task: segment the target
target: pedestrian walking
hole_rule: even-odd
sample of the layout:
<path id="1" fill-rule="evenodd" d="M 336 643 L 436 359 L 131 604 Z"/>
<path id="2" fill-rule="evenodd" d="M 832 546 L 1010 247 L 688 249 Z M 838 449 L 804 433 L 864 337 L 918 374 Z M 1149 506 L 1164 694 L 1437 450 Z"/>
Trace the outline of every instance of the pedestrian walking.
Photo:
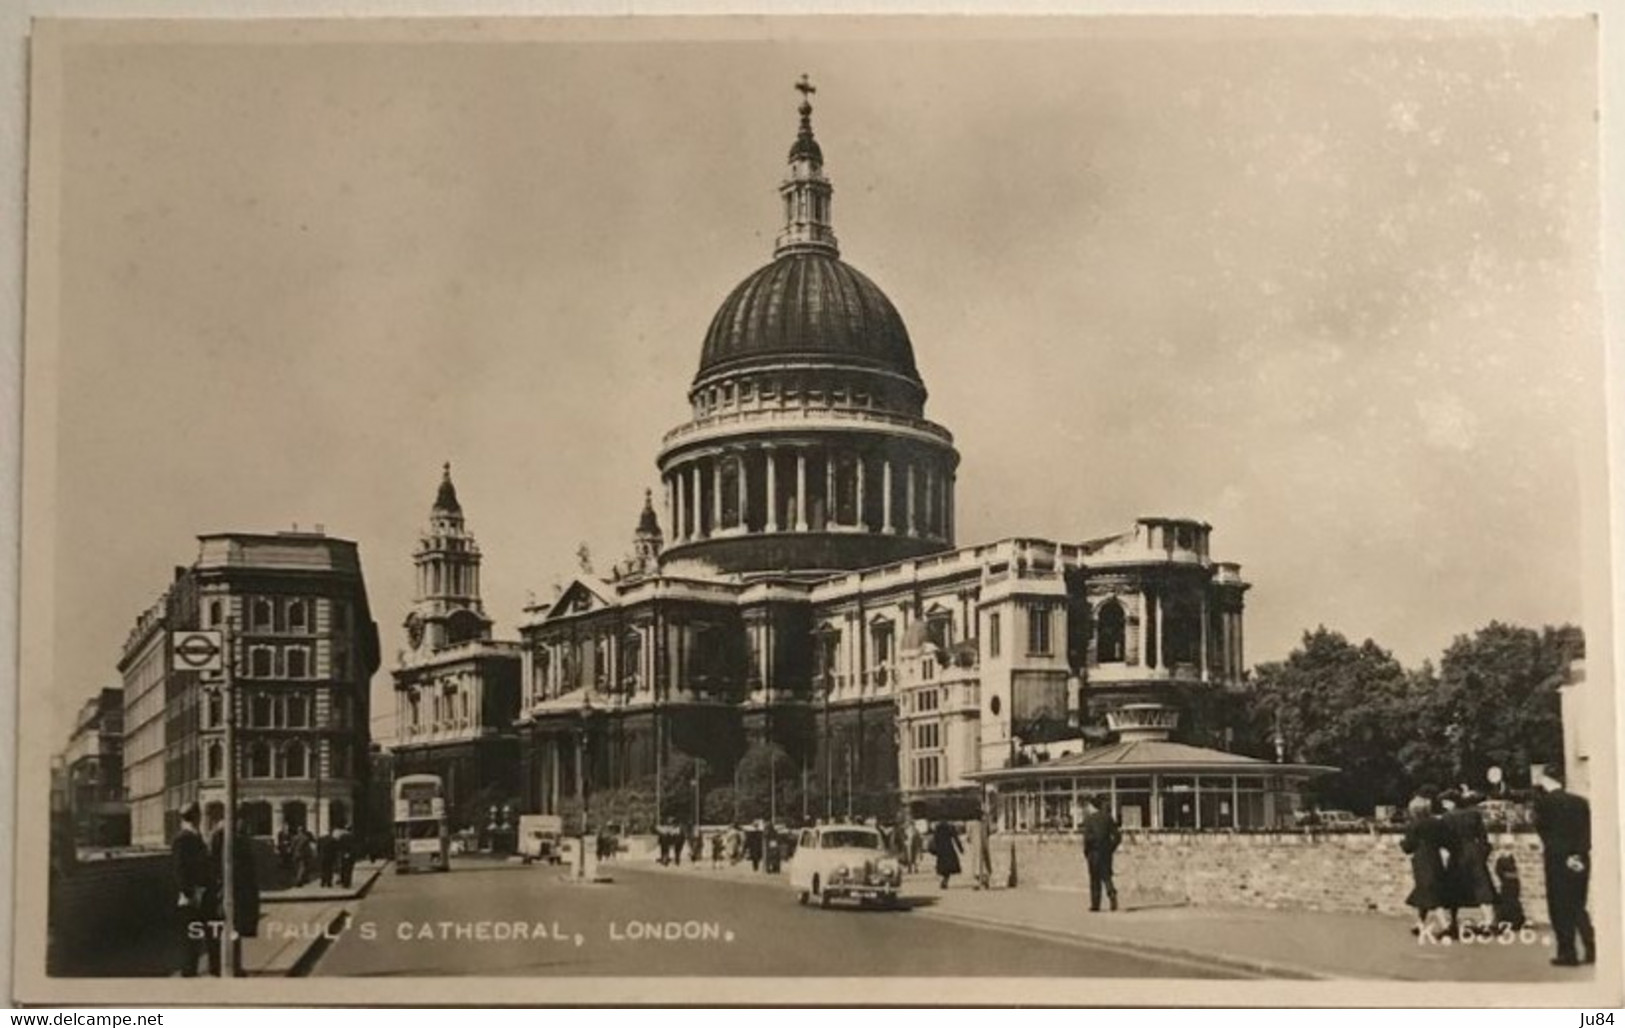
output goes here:
<path id="1" fill-rule="evenodd" d="M 710 837 L 711 864 L 714 870 L 721 867 L 725 853 L 725 846 L 726 842 L 725 833 L 721 831 L 715 831 Z"/>
<path id="2" fill-rule="evenodd" d="M 688 840 L 690 859 L 691 864 L 699 865 L 703 855 L 703 837 L 700 829 L 697 825 L 693 830 Z"/>
<path id="3" fill-rule="evenodd" d="M 1548 909 L 1557 951 L 1551 963 L 1560 967 L 1595 963 L 1597 954 L 1594 928 L 1586 908 L 1591 866 L 1590 855 L 1591 816 L 1588 800 L 1564 790 L 1562 781 L 1552 772 L 1542 775 L 1533 804 L 1533 820 L 1542 845 Z"/>
<path id="4" fill-rule="evenodd" d="M 330 824 L 327 829 L 319 838 L 316 843 L 318 872 L 321 887 L 330 888 L 334 881 L 336 865 L 336 844 L 334 827 Z"/>
<path id="5" fill-rule="evenodd" d="M 316 860 L 316 848 L 313 836 L 305 825 L 300 824 L 294 834 L 293 840 L 295 885 L 301 887 L 309 883 Z"/>
<path id="6" fill-rule="evenodd" d="M 1088 810 L 1081 826 L 1082 844 L 1089 878 L 1090 912 L 1099 912 L 1103 896 L 1108 901 L 1110 910 L 1118 910 L 1118 896 L 1114 880 L 1114 854 L 1121 841 L 1121 830 L 1105 798 L 1095 795 L 1088 798 Z"/>
<path id="7" fill-rule="evenodd" d="M 751 863 L 753 872 L 760 871 L 762 862 L 765 855 L 764 848 L 764 836 L 762 824 L 759 820 L 745 833 L 745 841 L 744 845 L 746 856 Z"/>
<path id="8" fill-rule="evenodd" d="M 225 862 L 227 855 L 223 824 L 216 827 L 211 836 L 209 851 L 211 894 L 206 904 L 211 920 L 220 925 L 222 933 L 230 933 L 233 970 L 238 977 L 243 973 L 241 939 L 257 937 L 260 917 L 260 897 L 251 836 L 248 831 L 246 811 L 239 809 L 235 822 L 235 837 L 229 847 L 232 871 L 233 923 L 225 926 L 223 895 Z M 211 975 L 220 976 L 222 968 L 220 938 L 215 935 L 209 948 L 209 966 Z"/>
<path id="9" fill-rule="evenodd" d="M 937 822 L 933 829 L 930 850 L 935 860 L 935 872 L 940 879 L 940 889 L 947 889 L 951 877 L 962 872 L 959 857 L 963 850 L 959 835 L 952 824 L 944 820 Z"/>
<path id="10" fill-rule="evenodd" d="M 1413 887 L 1404 902 L 1416 911 L 1417 920 L 1411 934 L 1421 936 L 1434 934 L 1435 912 L 1444 907 L 1444 839 L 1449 833 L 1435 807 L 1438 788 L 1431 785 L 1423 785 L 1407 807 L 1408 818 L 1405 832 L 1399 845 L 1410 858 Z"/>
<path id="11" fill-rule="evenodd" d="M 730 865 L 737 865 L 744 857 L 744 849 L 745 835 L 743 829 L 738 823 L 733 823 L 728 832 L 726 842 L 727 857 Z"/>
<path id="12" fill-rule="evenodd" d="M 1493 932 L 1495 889 L 1488 865 L 1492 850 L 1482 813 L 1478 808 L 1481 797 L 1469 790 L 1447 797 L 1444 821 L 1452 836 L 1446 873 L 1448 899 L 1445 906 L 1458 910 L 1477 908 L 1478 920 L 1460 929 L 1468 934 Z"/>
<path id="13" fill-rule="evenodd" d="M 334 839 L 336 871 L 340 888 L 349 889 L 353 887 L 353 875 L 357 857 L 357 840 L 354 833 L 347 824 L 339 824 L 334 831 Z"/>
<path id="14" fill-rule="evenodd" d="M 197 977 L 199 963 L 209 938 L 206 926 L 205 902 L 210 880 L 208 845 L 204 841 L 199 828 L 201 810 L 195 801 L 187 804 L 181 812 L 181 827 L 170 845 L 177 892 L 176 906 L 181 945 L 179 970 L 182 977 Z"/>

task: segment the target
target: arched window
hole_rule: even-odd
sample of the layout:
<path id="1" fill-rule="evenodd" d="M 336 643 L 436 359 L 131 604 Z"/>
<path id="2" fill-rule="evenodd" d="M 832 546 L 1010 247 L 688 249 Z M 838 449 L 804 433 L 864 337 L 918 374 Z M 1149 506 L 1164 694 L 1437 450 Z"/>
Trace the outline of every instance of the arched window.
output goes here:
<path id="1" fill-rule="evenodd" d="M 223 723 L 223 702 L 221 694 L 217 691 L 211 691 L 206 694 L 204 718 L 205 727 L 220 727 Z"/>
<path id="2" fill-rule="evenodd" d="M 303 598 L 290 601 L 287 613 L 289 630 L 303 632 L 307 626 L 307 602 Z"/>
<path id="3" fill-rule="evenodd" d="M 247 776 L 251 778 L 272 778 L 272 762 L 271 749 L 266 742 L 255 742 L 249 747 L 248 758 Z"/>
<path id="4" fill-rule="evenodd" d="M 223 609 L 220 601 L 216 600 L 210 602 L 209 609 L 209 622 L 211 626 L 219 626 L 223 621 Z"/>
<path id="5" fill-rule="evenodd" d="M 1196 665 L 1199 657 L 1201 626 L 1199 609 L 1197 604 L 1188 599 L 1183 598 L 1167 603 L 1164 609 L 1163 644 L 1167 667 L 1173 667 L 1181 664 Z"/>
<path id="6" fill-rule="evenodd" d="M 207 751 L 206 777 L 213 779 L 223 778 L 224 769 L 223 756 L 223 747 L 219 742 L 209 744 Z"/>
<path id="7" fill-rule="evenodd" d="M 303 647 L 291 647 L 286 652 L 285 658 L 288 678 L 301 679 L 308 677 L 309 655 L 307 650 Z"/>
<path id="8" fill-rule="evenodd" d="M 274 674 L 272 651 L 269 647 L 256 647 L 251 650 L 250 659 L 250 673 L 251 677 L 268 678 Z"/>
<path id="9" fill-rule="evenodd" d="M 284 750 L 284 769 L 282 777 L 287 778 L 304 778 L 309 777 L 308 761 L 308 752 L 306 746 L 301 742 L 295 741 L 287 744 Z"/>
<path id="10" fill-rule="evenodd" d="M 255 599 L 251 605 L 252 626 L 256 629 L 267 630 L 272 627 L 273 619 L 272 605 L 267 599 Z"/>
<path id="11" fill-rule="evenodd" d="M 1124 663 L 1126 651 L 1126 616 L 1123 606 L 1114 598 L 1103 603 L 1096 614 L 1097 636 L 1097 663 Z"/>
<path id="12" fill-rule="evenodd" d="M 250 724 L 255 727 L 266 728 L 274 726 L 273 713 L 273 704 L 271 696 L 264 693 L 253 695 L 251 702 L 251 711 Z"/>

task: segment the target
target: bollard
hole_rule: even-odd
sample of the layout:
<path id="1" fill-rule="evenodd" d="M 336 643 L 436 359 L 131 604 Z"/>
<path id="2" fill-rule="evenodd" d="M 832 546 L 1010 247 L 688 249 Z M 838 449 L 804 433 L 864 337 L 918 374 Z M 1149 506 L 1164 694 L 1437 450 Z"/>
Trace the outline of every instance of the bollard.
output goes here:
<path id="1" fill-rule="evenodd" d="M 1017 887 L 1018 883 L 1018 874 L 1016 848 L 1013 839 L 1010 844 L 1010 863 L 1007 881 L 1007 887 L 1013 889 Z"/>

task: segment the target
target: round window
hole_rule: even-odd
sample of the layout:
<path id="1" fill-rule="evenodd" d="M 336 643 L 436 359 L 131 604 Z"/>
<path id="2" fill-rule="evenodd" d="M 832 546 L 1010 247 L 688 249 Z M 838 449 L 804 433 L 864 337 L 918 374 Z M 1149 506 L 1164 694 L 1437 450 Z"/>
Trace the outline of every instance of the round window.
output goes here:
<path id="1" fill-rule="evenodd" d="M 990 700 L 990 710 L 993 716 L 999 716 L 1001 709 L 1001 700 L 998 695 L 994 695 Z"/>

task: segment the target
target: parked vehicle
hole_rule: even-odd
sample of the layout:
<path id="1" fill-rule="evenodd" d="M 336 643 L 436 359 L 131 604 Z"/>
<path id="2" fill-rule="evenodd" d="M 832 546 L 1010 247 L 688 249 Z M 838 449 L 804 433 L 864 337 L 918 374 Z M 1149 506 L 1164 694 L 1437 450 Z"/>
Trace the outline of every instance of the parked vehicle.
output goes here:
<path id="1" fill-rule="evenodd" d="M 563 818 L 557 815 L 521 815 L 519 819 L 518 838 L 519 852 L 526 864 L 539 861 L 554 864 L 560 863 L 562 858 Z"/>
<path id="2" fill-rule="evenodd" d="M 864 904 L 896 905 L 902 878 L 901 865 L 886 850 L 880 832 L 869 826 L 837 824 L 805 829 L 798 833 L 793 857 L 789 860 L 788 879 L 803 905 L 815 897 L 822 907 L 829 907 L 835 899 L 855 899 Z"/>

